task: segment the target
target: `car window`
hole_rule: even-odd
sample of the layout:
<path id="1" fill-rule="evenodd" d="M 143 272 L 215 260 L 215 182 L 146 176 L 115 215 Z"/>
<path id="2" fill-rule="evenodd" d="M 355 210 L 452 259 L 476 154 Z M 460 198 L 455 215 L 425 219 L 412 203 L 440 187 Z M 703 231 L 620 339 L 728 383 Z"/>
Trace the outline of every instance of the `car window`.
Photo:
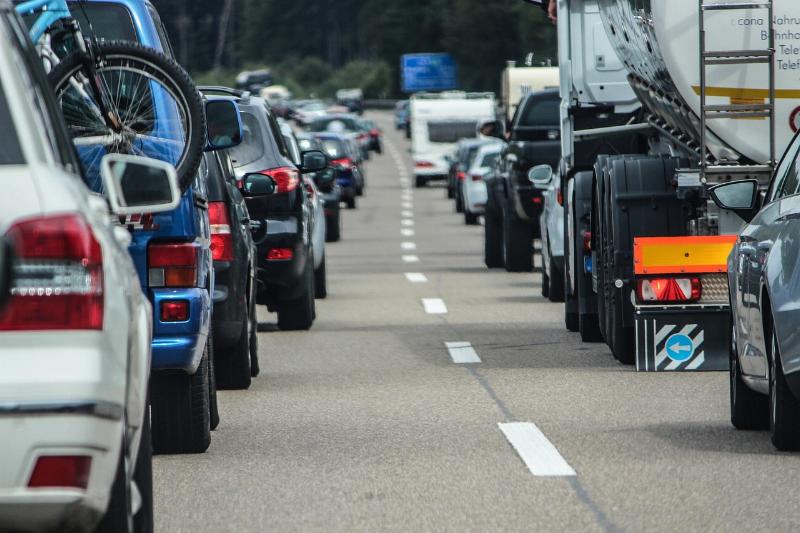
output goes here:
<path id="1" fill-rule="evenodd" d="M 322 141 L 322 147 L 325 152 L 333 159 L 340 158 L 348 155 L 342 142 L 334 139 L 328 139 Z"/>
<path id="2" fill-rule="evenodd" d="M 447 121 L 432 121 L 428 122 L 428 137 L 431 143 L 453 143 L 464 138 L 475 138 L 477 134 L 477 121 L 445 120 Z"/>
<path id="3" fill-rule="evenodd" d="M 796 136 L 785 153 L 783 158 L 775 173 L 768 197 L 772 201 L 780 198 L 798 193 L 798 186 L 800 183 L 800 136 Z"/>
<path id="4" fill-rule="evenodd" d="M 166 30 L 157 11 L 152 6 L 148 5 L 148 10 L 152 18 L 164 53 L 171 58 L 174 58 L 174 52 Z"/>
<path id="5" fill-rule="evenodd" d="M 521 117 L 518 125 L 523 127 L 538 126 L 557 126 L 560 120 L 559 113 L 559 101 L 551 98 L 543 99 L 537 99 L 531 98 Z"/>
<path id="6" fill-rule="evenodd" d="M 298 165 L 301 163 L 300 155 L 300 151 L 296 141 L 292 135 L 283 135 L 284 141 L 289 149 L 290 154 L 293 162 Z"/>
<path id="7" fill-rule="evenodd" d="M 265 150 L 264 141 L 257 117 L 251 113 L 242 109 L 241 112 L 243 131 L 244 135 L 241 144 L 229 150 L 228 152 L 234 163 L 238 167 L 244 166 L 256 161 L 264 156 Z"/>
<path id="8" fill-rule="evenodd" d="M 280 153 L 286 158 L 293 159 L 293 158 L 285 141 L 279 125 L 274 117 L 270 112 L 266 110 L 266 103 L 265 105 L 265 109 L 268 122 L 273 137 Z"/>
<path id="9" fill-rule="evenodd" d="M 466 149 L 463 156 L 462 162 L 465 167 L 469 167 L 474 160 L 476 156 L 480 146 L 473 146 Z"/>
<path id="10" fill-rule="evenodd" d="M 345 131 L 356 131 L 360 129 L 356 120 L 348 117 L 322 117 L 324 118 L 315 119 L 312 123 L 309 129 L 312 131 L 326 131 L 332 128 L 339 128 Z"/>
<path id="11" fill-rule="evenodd" d="M 102 41 L 121 40 L 138 42 L 138 35 L 130 12 L 122 5 L 106 3 L 92 3 L 82 2 L 79 8 L 71 9 L 71 13 L 79 23 L 85 35 L 90 35 L 90 25 L 96 36 Z"/>
<path id="12" fill-rule="evenodd" d="M 480 164 L 480 167 L 493 167 L 497 162 L 499 158 L 499 153 L 490 153 L 484 155 Z"/>
<path id="13" fill-rule="evenodd" d="M 13 124 L 8 105 L 2 85 L 0 85 L 0 137 L 3 141 L 0 145 L 0 165 L 14 165 L 26 163 L 25 161 L 14 124 Z"/>

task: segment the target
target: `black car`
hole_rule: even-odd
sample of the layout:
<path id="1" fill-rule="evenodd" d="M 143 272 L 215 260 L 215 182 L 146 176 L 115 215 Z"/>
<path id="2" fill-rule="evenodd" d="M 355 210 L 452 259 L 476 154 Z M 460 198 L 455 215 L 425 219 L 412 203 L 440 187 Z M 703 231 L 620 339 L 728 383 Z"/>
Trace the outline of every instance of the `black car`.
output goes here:
<path id="1" fill-rule="evenodd" d="M 312 151 L 299 155 L 302 161 L 295 161 L 285 141 L 276 118 L 265 100 L 232 89 L 218 88 L 203 88 L 204 92 L 213 91 L 234 96 L 239 106 L 243 124 L 244 135 L 242 144 L 228 151 L 231 158 L 246 201 L 257 251 L 256 272 L 256 303 L 266 305 L 270 311 L 278 313 L 278 327 L 283 330 L 307 330 L 312 326 L 315 316 L 314 260 L 312 242 L 312 221 L 306 189 L 302 182 L 302 173 L 321 171 L 329 165 L 325 153 Z"/>
<path id="2" fill-rule="evenodd" d="M 218 388 L 235 389 L 245 389 L 250 386 L 251 378 L 259 373 L 255 286 L 256 250 L 249 226 L 250 220 L 244 197 L 236 184 L 235 171 L 228 153 L 207 153 L 203 159 L 207 169 L 208 209 L 215 280 L 212 321 L 216 378 Z"/>
<path id="3" fill-rule="evenodd" d="M 326 220 L 326 242 L 338 242 L 341 237 L 341 215 L 342 189 L 338 182 L 339 170 L 332 165 L 326 169 L 311 175 L 323 200 Z M 312 134 L 297 134 L 297 140 L 301 151 L 319 150 L 324 151 L 323 145 Z"/>

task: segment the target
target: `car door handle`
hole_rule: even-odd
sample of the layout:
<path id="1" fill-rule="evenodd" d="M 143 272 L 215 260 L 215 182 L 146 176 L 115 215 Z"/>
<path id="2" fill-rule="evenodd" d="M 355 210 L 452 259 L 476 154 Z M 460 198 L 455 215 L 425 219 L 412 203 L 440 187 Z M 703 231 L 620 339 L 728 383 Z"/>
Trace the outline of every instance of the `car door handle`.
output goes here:
<path id="1" fill-rule="evenodd" d="M 751 256 L 755 255 L 757 250 L 754 246 L 747 244 L 741 244 L 739 247 L 739 251 L 742 255 L 747 256 Z"/>

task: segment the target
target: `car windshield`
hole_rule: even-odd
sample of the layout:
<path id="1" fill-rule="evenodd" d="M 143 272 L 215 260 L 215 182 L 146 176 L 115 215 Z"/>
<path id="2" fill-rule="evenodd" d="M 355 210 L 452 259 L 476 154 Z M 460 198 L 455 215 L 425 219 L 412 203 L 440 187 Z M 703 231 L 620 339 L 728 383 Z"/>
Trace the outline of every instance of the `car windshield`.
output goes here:
<path id="1" fill-rule="evenodd" d="M 345 145 L 342 141 L 337 140 L 333 139 L 322 140 L 322 146 L 324 151 L 333 159 L 345 157 L 348 155 Z"/>
<path id="2" fill-rule="evenodd" d="M 0 138 L 3 140 L 0 143 L 0 165 L 13 165 L 24 164 L 25 161 L 14 124 L 12 120 L 9 108 L 2 85 L 0 85 Z"/>
<path id="3" fill-rule="evenodd" d="M 261 158 L 264 154 L 264 144 L 257 118 L 251 113 L 242 110 L 241 114 L 243 121 L 243 138 L 241 144 L 229 150 L 229 154 L 237 168 L 251 163 Z"/>
<path id="4" fill-rule="evenodd" d="M 448 120 L 446 121 L 432 121 L 428 123 L 428 134 L 430 142 L 435 143 L 453 143 L 465 138 L 472 138 L 476 137 L 477 121 Z"/>
<path id="5" fill-rule="evenodd" d="M 518 124 L 523 127 L 548 126 L 557 126 L 559 123 L 559 107 L 558 100 L 552 99 L 547 99 L 543 100 L 536 100 L 530 103 L 526 108 L 523 115 Z"/>
<path id="6" fill-rule="evenodd" d="M 341 131 L 355 131 L 359 130 L 358 122 L 354 119 L 349 117 L 321 117 L 312 122 L 309 128 L 312 131 L 322 131 L 339 129 Z"/>

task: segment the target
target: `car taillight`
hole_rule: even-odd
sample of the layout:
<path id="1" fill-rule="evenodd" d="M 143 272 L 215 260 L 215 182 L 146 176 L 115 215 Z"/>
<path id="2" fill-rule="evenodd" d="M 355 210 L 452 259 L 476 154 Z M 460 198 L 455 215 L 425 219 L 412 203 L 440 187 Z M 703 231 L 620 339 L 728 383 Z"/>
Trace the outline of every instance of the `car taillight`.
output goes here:
<path id="1" fill-rule="evenodd" d="M 289 261 L 293 259 L 293 250 L 290 248 L 273 248 L 268 251 L 267 257 L 267 261 Z"/>
<path id="2" fill-rule="evenodd" d="M 173 301 L 162 301 L 160 307 L 160 316 L 161 322 L 186 322 L 189 318 L 189 302 L 186 300 L 175 300 Z"/>
<path id="3" fill-rule="evenodd" d="M 274 181 L 276 185 L 275 193 L 285 193 L 295 191 L 300 181 L 300 174 L 295 168 L 289 167 L 280 167 L 259 172 L 262 174 L 271 177 Z"/>
<path id="4" fill-rule="evenodd" d="M 346 158 L 341 158 L 333 160 L 332 164 L 339 166 L 345 169 L 349 169 L 355 167 L 355 163 L 351 158 L 345 157 Z"/>
<path id="5" fill-rule="evenodd" d="M 672 277 L 667 278 L 649 278 L 637 280 L 636 292 L 639 302 L 644 303 L 688 303 L 697 301 L 701 298 L 702 290 L 700 278 L 694 277 L 688 278 Z"/>
<path id="6" fill-rule="evenodd" d="M 415 167 L 418 168 L 431 168 L 435 166 L 432 162 L 426 161 L 415 161 Z"/>
<path id="7" fill-rule="evenodd" d="M 563 206 L 563 196 L 562 192 L 560 188 L 559 187 L 556 191 L 556 199 L 557 203 L 561 206 Z"/>
<path id="8" fill-rule="evenodd" d="M 86 220 L 79 215 L 62 215 L 26 220 L 13 225 L 7 233 L 17 252 L 18 259 L 14 267 L 15 278 L 12 290 L 12 297 L 7 306 L 0 314 L 0 331 L 61 330 L 102 330 L 104 309 L 102 250 Z"/>
<path id="9" fill-rule="evenodd" d="M 148 249 L 148 276 L 149 286 L 156 288 L 162 287 L 179 288 L 196 287 L 198 280 L 199 246 L 193 243 L 180 243 L 176 244 L 151 244 Z"/>
<path id="10" fill-rule="evenodd" d="M 466 173 L 462 171 L 458 171 L 460 172 L 457 172 L 456 177 L 458 181 L 464 181 L 466 178 Z"/>
<path id="11" fill-rule="evenodd" d="M 539 205 L 543 203 L 543 199 L 540 197 L 537 196 L 532 198 L 532 203 Z"/>
<path id="12" fill-rule="evenodd" d="M 587 231 L 583 231 L 583 248 L 584 252 L 591 252 L 591 242 L 592 236 L 591 232 Z"/>
<path id="13" fill-rule="evenodd" d="M 380 136 L 380 130 L 376 128 L 375 128 L 370 131 L 370 134 L 374 137 Z"/>
<path id="14" fill-rule="evenodd" d="M 209 202 L 208 209 L 210 225 L 212 257 L 214 261 L 233 261 L 234 257 L 233 248 L 233 239 L 231 233 L 231 225 L 227 207 L 224 202 Z"/>
<path id="15" fill-rule="evenodd" d="M 481 181 L 483 180 L 483 176 L 479 174 L 471 174 L 471 177 L 472 181 L 476 182 Z"/>
<path id="16" fill-rule="evenodd" d="M 28 483 L 28 488 L 70 488 L 87 489 L 91 463 L 91 456 L 43 456 L 38 458 Z"/>

